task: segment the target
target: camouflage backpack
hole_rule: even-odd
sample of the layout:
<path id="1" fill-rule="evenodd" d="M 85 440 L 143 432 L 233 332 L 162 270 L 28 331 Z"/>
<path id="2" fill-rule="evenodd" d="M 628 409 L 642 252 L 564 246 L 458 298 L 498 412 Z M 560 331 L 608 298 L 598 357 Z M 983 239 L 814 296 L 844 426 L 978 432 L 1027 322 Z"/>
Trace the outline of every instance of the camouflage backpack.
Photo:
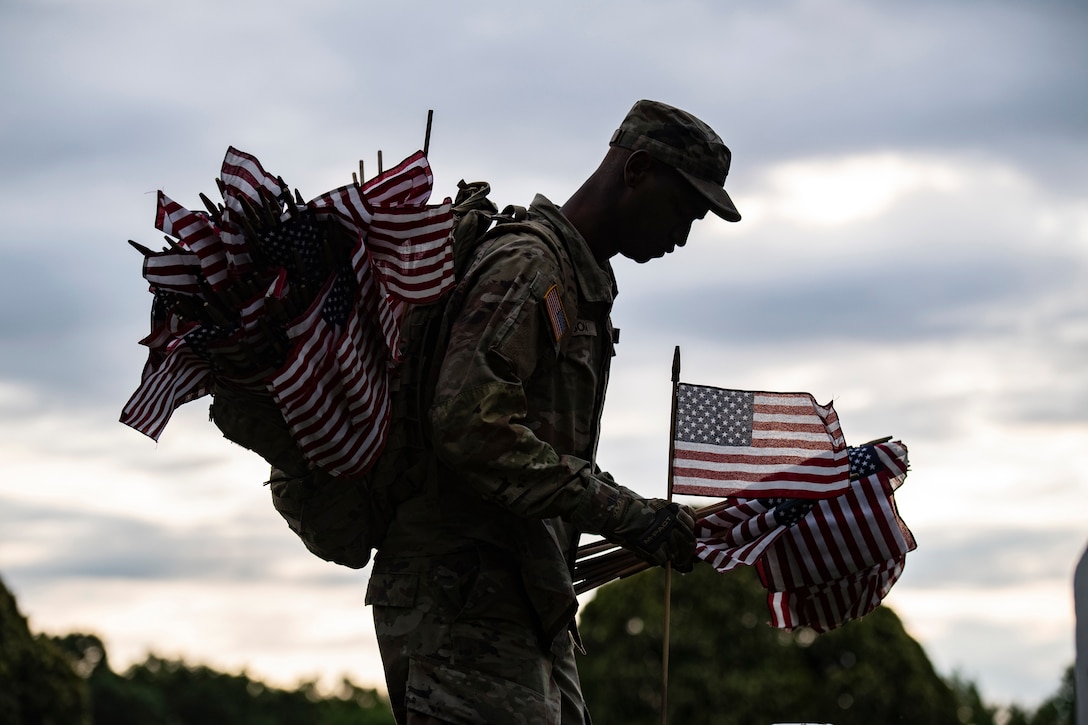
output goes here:
<path id="1" fill-rule="evenodd" d="M 217 389 L 210 410 L 211 418 L 225 437 L 261 455 L 273 467 L 269 483 L 274 507 L 313 554 L 325 560 L 353 568 L 364 567 L 383 540 L 397 503 L 412 494 L 421 482 L 431 458 L 425 454 L 427 443 L 425 419 L 438 373 L 435 352 L 443 347 L 452 323 L 447 312 L 454 291 L 427 305 L 417 305 L 408 310 L 402 324 L 402 362 L 394 372 L 389 442 L 368 473 L 355 477 L 336 477 L 308 463 L 291 436 L 286 422 L 271 397 Z M 479 243 L 497 225 L 523 221 L 525 209 L 508 206 L 501 215 L 489 197 L 490 187 L 485 182 L 461 183 L 455 203 L 453 241 L 455 279 L 459 281 Z M 535 229 L 535 225 L 518 225 Z"/>

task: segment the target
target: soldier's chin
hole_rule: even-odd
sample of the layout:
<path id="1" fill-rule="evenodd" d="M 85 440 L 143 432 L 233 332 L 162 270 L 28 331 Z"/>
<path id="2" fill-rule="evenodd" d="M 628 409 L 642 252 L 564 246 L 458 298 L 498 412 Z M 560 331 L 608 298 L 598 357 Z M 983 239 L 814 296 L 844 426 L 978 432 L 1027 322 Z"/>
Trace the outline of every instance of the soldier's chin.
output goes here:
<path id="1" fill-rule="evenodd" d="M 652 260 L 661 258 L 667 254 L 667 250 L 660 250 L 652 254 L 644 253 L 636 254 L 632 252 L 626 252 L 621 255 L 639 264 L 643 264 Z"/>

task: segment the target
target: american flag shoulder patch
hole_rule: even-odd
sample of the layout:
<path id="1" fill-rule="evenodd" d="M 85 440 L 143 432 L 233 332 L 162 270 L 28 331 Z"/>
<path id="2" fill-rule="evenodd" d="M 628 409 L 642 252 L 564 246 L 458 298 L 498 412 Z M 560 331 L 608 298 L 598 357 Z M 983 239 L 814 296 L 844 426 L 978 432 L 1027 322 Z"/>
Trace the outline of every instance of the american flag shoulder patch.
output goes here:
<path id="1" fill-rule="evenodd" d="M 557 285 L 553 285 L 546 293 L 544 298 L 545 304 L 556 342 L 559 342 L 563 336 L 567 333 L 569 326 Z"/>

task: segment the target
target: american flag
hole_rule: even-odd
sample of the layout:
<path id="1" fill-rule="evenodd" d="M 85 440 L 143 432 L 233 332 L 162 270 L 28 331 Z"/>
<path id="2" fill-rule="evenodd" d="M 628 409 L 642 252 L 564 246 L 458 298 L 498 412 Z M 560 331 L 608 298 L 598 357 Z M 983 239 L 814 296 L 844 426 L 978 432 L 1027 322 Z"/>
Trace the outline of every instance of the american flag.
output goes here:
<path id="1" fill-rule="evenodd" d="M 122 411 L 121 421 L 157 440 L 177 406 L 207 394 L 215 381 L 271 392 L 308 460 L 338 476 L 364 473 L 383 448 L 389 415 L 389 369 L 400 357 L 400 320 L 408 305 L 435 300 L 452 286 L 452 202 L 428 205 L 434 175 L 421 151 L 362 185 L 353 184 L 325 193 L 294 210 L 284 182 L 266 171 L 256 158 L 231 146 L 224 159 L 219 183 L 224 202 L 218 213 L 191 212 L 159 192 L 155 226 L 179 240 L 171 249 L 145 254 L 144 274 L 154 293 L 152 333 L 141 342 L 150 348 L 140 385 Z M 248 207 L 278 207 L 276 223 L 250 238 L 245 221 Z M 345 254 L 329 268 L 324 221 L 335 221 L 346 234 Z M 203 309 L 228 300 L 227 320 L 193 320 Z M 296 318 L 278 319 L 292 297 L 310 301 Z M 284 348 L 278 359 L 268 350 Z"/>
<path id="2" fill-rule="evenodd" d="M 178 238 L 182 246 L 194 253 L 198 260 L 202 275 L 213 289 L 220 289 L 226 284 L 228 276 L 228 260 L 226 249 L 220 236 L 221 230 L 209 219 L 207 214 L 190 211 L 168 197 L 160 190 L 157 197 L 156 227 L 165 234 Z"/>
<path id="3" fill-rule="evenodd" d="M 453 249 L 448 243 L 450 211 L 449 204 L 434 208 L 391 207 L 374 211 L 368 238 L 371 257 L 382 275 L 390 293 L 407 302 L 419 304 L 432 302 L 446 292 L 453 284 Z"/>
<path id="4" fill-rule="evenodd" d="M 186 294 L 196 294 L 200 292 L 201 270 L 199 261 L 194 253 L 183 250 L 166 250 L 145 256 L 143 268 L 143 276 L 155 289 L 170 290 Z"/>
<path id="5" fill-rule="evenodd" d="M 287 330 L 293 345 L 287 364 L 271 378 L 269 386 L 302 452 L 316 465 L 334 475 L 356 475 L 367 471 L 382 449 L 389 416 L 389 385 L 386 370 L 388 355 L 381 332 L 361 311 L 357 300 L 366 298 L 366 290 L 358 295 L 354 278 L 340 273 L 331 279 L 305 315 Z M 366 274 L 363 279 L 373 285 L 374 277 Z"/>
<path id="6" fill-rule="evenodd" d="M 754 566 L 766 549 L 792 525 L 811 510 L 813 504 L 812 500 L 773 498 L 769 499 L 732 499 L 729 506 L 700 520 L 697 532 L 697 555 L 720 571 L 725 572 L 742 565 Z"/>
<path id="7" fill-rule="evenodd" d="M 892 494 L 904 481 L 908 467 L 907 448 L 900 442 L 887 442 L 849 448 L 851 475 L 847 491 L 838 496 L 817 501 L 745 499 L 730 500 L 729 508 L 701 519 L 697 526 L 697 555 L 723 573 L 742 564 L 755 566 L 766 589 L 772 625 L 789 630 L 806 624 L 820 633 L 867 614 L 882 601 L 902 572 L 906 554 L 917 546 L 913 536 L 899 515 Z"/>
<path id="8" fill-rule="evenodd" d="M 427 158 L 420 152 L 416 152 L 395 167 L 361 185 L 351 184 L 326 192 L 309 202 L 308 207 L 318 211 L 322 218 L 329 216 L 336 218 L 344 227 L 353 232 L 368 229 L 371 224 L 375 206 L 390 208 L 405 206 L 424 206 L 429 199 L 433 182 L 433 176 Z"/>
<path id="9" fill-rule="evenodd" d="M 205 335 L 201 327 L 185 326 L 179 330 L 177 336 L 168 331 L 171 323 L 164 318 L 141 343 L 150 347 L 149 358 L 144 368 L 139 388 L 126 404 L 122 412 L 121 421 L 155 440 L 159 437 L 176 407 L 207 395 L 209 370 L 207 363 L 195 353 L 188 343 L 187 338 Z"/>
<path id="10" fill-rule="evenodd" d="M 452 201 L 447 198 L 441 204 L 428 205 L 433 182 L 430 166 L 422 152 L 416 152 L 395 167 L 361 185 L 348 185 L 322 194 L 306 205 L 321 219 L 335 221 L 359 241 L 352 251 L 352 264 L 360 284 L 360 304 L 374 319 L 394 362 L 400 359 L 400 322 L 409 305 L 434 301 L 452 287 L 454 274 L 452 240 L 453 216 Z"/>
<path id="11" fill-rule="evenodd" d="M 706 496 L 760 498 L 766 497 L 823 498 L 841 493 L 847 489 L 849 469 L 846 447 L 837 416 L 831 405 L 821 406 L 808 393 L 775 393 L 732 390 L 679 383 L 677 390 L 675 432 L 673 444 L 673 493 Z"/>
<path id="12" fill-rule="evenodd" d="M 266 171 L 256 157 L 230 146 L 223 160 L 220 177 L 224 202 L 222 238 L 224 255 L 232 272 L 238 274 L 248 268 L 254 260 L 238 223 L 245 213 L 242 198 L 253 204 L 259 203 L 262 193 L 271 198 L 280 198 L 287 193 L 286 185 Z"/>

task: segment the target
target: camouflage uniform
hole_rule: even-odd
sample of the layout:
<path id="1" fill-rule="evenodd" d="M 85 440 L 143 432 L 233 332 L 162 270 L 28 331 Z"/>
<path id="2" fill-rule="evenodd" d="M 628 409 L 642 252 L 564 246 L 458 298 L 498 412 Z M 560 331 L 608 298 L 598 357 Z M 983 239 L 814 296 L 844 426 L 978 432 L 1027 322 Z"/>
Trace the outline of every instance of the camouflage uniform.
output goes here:
<path id="1" fill-rule="evenodd" d="M 610 265 L 596 262 L 582 238 L 550 201 L 538 195 L 525 223 L 505 225 L 483 242 L 452 302 L 460 306 L 443 361 L 431 411 L 432 439 L 436 454 L 422 491 L 401 504 L 375 562 L 366 601 L 372 606 L 391 699 L 399 720 L 410 709 L 454 723 L 588 723 L 573 660 L 573 619 L 577 605 L 570 574 L 579 528 L 598 532 L 624 492 L 593 465 L 613 341 L 609 315 L 616 288 Z"/>
<path id="2" fill-rule="evenodd" d="M 366 600 L 372 607 L 391 700 L 398 721 L 406 722 L 407 714 L 460 725 L 578 725 L 588 722 L 574 662 L 576 599 L 570 575 L 580 531 L 608 534 L 652 562 L 689 566 L 695 544 L 691 511 L 665 501 L 641 499 L 600 471 L 594 462 L 614 335 L 609 316 L 616 290 L 610 264 L 596 261 L 586 241 L 552 203 L 538 195 L 526 221 L 503 224 L 483 240 L 448 305 L 456 312 L 427 419 L 415 427 L 427 430 L 433 455 L 419 456 L 402 439 L 413 426 L 404 395 L 394 397 L 393 424 L 383 461 L 406 480 L 396 491 L 412 491 L 400 501 L 375 561 Z M 638 101 L 610 142 L 674 168 L 722 219 L 741 219 L 724 188 L 731 152 L 705 123 L 685 112 L 654 101 Z M 662 222 L 689 223 L 674 199 L 660 214 Z"/>

